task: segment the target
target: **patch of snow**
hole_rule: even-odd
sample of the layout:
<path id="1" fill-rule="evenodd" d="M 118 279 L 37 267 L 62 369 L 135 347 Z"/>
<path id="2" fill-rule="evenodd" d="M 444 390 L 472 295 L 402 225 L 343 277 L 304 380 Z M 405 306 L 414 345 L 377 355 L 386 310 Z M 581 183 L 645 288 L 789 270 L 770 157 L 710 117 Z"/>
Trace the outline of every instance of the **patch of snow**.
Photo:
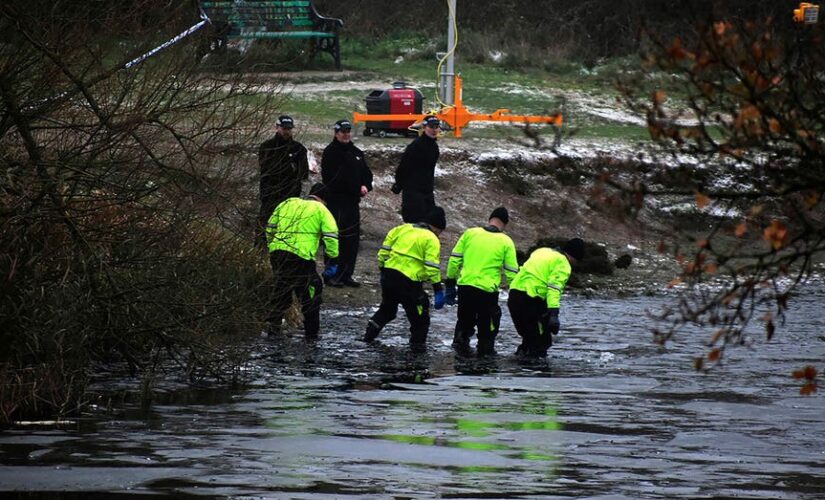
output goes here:
<path id="1" fill-rule="evenodd" d="M 599 362 L 603 363 L 607 363 L 611 362 L 615 359 L 615 355 L 613 353 L 609 352 L 602 352 L 600 355 Z"/>
<path id="2" fill-rule="evenodd" d="M 739 218 L 742 216 L 742 212 L 735 208 L 724 207 L 716 203 L 712 203 L 712 204 L 702 209 L 703 212 L 707 213 L 716 217 L 723 218 Z"/>
<path id="3" fill-rule="evenodd" d="M 319 164 L 317 160 L 316 156 L 313 151 L 309 150 L 307 152 L 307 156 L 309 171 L 315 174 L 320 172 L 319 168 Z"/>

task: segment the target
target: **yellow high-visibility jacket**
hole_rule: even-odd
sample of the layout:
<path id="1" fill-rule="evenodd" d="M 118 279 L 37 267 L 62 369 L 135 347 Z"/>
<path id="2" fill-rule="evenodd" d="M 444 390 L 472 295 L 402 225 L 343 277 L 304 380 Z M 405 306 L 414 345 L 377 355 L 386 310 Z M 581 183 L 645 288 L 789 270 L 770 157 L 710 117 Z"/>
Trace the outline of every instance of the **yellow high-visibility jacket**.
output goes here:
<path id="1" fill-rule="evenodd" d="M 437 283 L 441 282 L 440 259 L 440 241 L 427 224 L 419 223 L 415 224 L 404 224 L 396 227 L 389 231 L 378 253 L 378 261 L 381 268 L 395 269 L 414 281 Z"/>
<path id="2" fill-rule="evenodd" d="M 538 297 L 545 300 L 548 308 L 559 308 L 560 299 L 571 273 L 571 265 L 565 255 L 553 249 L 541 247 L 535 250 L 521 268 L 510 286 L 510 290 L 521 290 L 531 297 Z"/>
<path id="3" fill-rule="evenodd" d="M 326 254 L 333 258 L 338 256 L 338 227 L 332 214 L 322 202 L 313 197 L 305 199 L 294 197 L 285 200 L 276 207 L 268 221 L 266 232 L 269 252 L 280 250 L 288 251 L 306 260 L 314 260 L 318 249 L 321 238 L 323 238 Z"/>
<path id="4" fill-rule="evenodd" d="M 464 232 L 452 250 L 448 265 L 447 274 L 447 279 L 457 279 L 457 285 L 469 285 L 488 292 L 493 292 L 497 290 L 501 282 L 501 269 L 503 268 L 508 282 L 512 282 L 518 271 L 515 246 L 510 237 L 494 226 L 470 228 Z"/>

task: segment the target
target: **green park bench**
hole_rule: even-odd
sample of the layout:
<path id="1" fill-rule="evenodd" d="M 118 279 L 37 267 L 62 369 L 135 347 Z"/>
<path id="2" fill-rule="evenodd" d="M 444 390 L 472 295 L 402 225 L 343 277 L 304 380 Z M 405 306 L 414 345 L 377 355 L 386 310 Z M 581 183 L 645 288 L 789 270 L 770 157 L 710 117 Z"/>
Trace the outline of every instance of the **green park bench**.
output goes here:
<path id="1" fill-rule="evenodd" d="M 336 69 L 340 70 L 340 59 L 339 30 L 343 25 L 343 20 L 321 16 L 315 8 L 311 0 L 236 0 L 234 1 L 205 1 L 200 3 L 204 13 L 209 19 L 214 28 L 215 38 L 211 44 L 212 51 L 225 48 L 227 39 L 312 39 L 312 57 L 319 51 L 327 52 L 333 57 Z"/>

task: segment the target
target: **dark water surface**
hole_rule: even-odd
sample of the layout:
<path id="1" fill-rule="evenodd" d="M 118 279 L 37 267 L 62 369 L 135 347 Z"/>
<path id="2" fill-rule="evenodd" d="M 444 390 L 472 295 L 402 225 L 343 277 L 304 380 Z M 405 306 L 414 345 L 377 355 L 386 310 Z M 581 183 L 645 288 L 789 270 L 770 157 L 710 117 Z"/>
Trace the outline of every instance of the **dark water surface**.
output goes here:
<path id="1" fill-rule="evenodd" d="M 485 361 L 455 358 L 450 347 L 455 311 L 435 312 L 428 353 L 414 355 L 407 350 L 406 321 L 399 319 L 383 331 L 380 346 L 359 344 L 367 312 L 325 312 L 323 340 L 312 346 L 297 337 L 261 341 L 258 358 L 250 369 L 256 382 L 245 391 L 209 390 L 168 390 L 148 412 L 128 403 L 61 427 L 17 427 L 0 433 L 0 492 L 22 491 L 21 497 L 34 498 L 57 491 L 68 497 L 158 494 L 294 498 L 388 497 L 499 498 L 555 497 L 614 498 L 734 497 L 745 498 L 825 498 L 825 405 L 822 393 L 802 398 L 791 372 L 809 363 L 821 370 L 825 359 L 825 294 L 820 286 L 794 301 L 788 322 L 770 343 L 754 328 L 755 349 L 741 348 L 729 353 L 723 368 L 709 375 L 694 372 L 691 361 L 711 332 L 695 332 L 662 349 L 652 344 L 644 311 L 662 304 L 668 298 L 592 299 L 568 297 L 562 308 L 562 332 L 547 364 L 521 365 L 511 356 L 518 342 L 506 312 L 496 358 Z"/>

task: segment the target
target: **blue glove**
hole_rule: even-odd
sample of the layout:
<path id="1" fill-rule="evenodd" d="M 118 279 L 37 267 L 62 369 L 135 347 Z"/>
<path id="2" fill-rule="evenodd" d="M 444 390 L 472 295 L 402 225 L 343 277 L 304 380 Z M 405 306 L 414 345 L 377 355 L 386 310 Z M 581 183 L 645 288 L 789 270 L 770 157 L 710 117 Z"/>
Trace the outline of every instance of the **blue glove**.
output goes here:
<path id="1" fill-rule="evenodd" d="M 454 281 L 445 281 L 445 301 L 447 305 L 455 305 L 457 302 L 457 290 L 456 285 Z"/>
<path id="2" fill-rule="evenodd" d="M 331 279 L 332 278 L 338 274 L 338 266 L 335 264 L 329 264 L 325 269 L 322 274 L 323 277 L 327 279 Z"/>
<path id="3" fill-rule="evenodd" d="M 439 289 L 434 292 L 434 309 L 438 310 L 443 308 L 445 304 L 445 293 L 443 289 Z"/>

